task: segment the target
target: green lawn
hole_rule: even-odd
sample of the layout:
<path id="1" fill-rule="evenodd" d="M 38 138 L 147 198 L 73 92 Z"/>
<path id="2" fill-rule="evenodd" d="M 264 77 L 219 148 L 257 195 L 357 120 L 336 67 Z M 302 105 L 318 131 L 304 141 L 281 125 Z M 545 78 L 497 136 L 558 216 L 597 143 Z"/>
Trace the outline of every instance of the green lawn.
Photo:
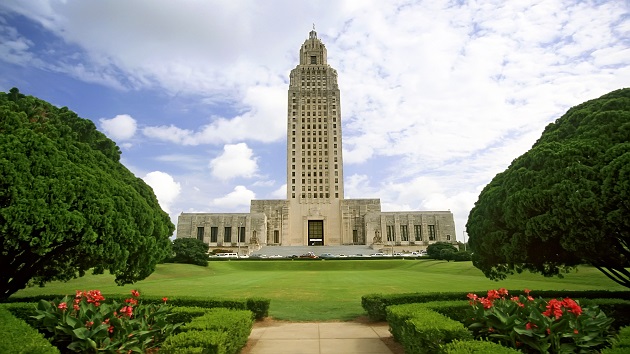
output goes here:
<path id="1" fill-rule="evenodd" d="M 556 290 L 597 290 L 628 290 L 611 281 L 594 268 L 585 266 L 579 268 L 578 272 L 567 274 L 563 279 L 547 278 L 530 273 L 511 276 L 507 280 L 498 282 L 489 280 L 469 262 L 451 262 L 428 260 L 407 260 L 394 259 L 390 260 L 263 261 L 232 261 L 210 262 L 208 267 L 177 264 L 159 265 L 155 273 L 145 280 L 132 285 L 121 287 L 116 286 L 111 275 L 88 276 L 65 283 L 55 282 L 43 288 L 27 288 L 13 296 L 28 296 L 42 294 L 73 294 L 76 289 L 99 289 L 104 293 L 127 293 L 132 289 L 138 289 L 145 294 L 161 296 L 189 295 L 227 298 L 264 297 L 271 299 L 270 317 L 286 320 L 349 320 L 364 314 L 360 301 L 362 295 L 373 293 L 472 291 L 482 292 L 491 288 L 505 287 L 509 289 Z"/>

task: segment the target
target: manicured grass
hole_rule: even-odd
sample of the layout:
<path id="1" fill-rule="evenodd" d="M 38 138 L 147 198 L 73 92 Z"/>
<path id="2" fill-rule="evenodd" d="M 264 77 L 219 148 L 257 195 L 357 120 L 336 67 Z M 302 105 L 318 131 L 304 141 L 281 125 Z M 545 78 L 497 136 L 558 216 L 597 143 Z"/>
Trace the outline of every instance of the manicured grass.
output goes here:
<path id="1" fill-rule="evenodd" d="M 511 276 L 506 280 L 497 282 L 486 279 L 480 271 L 472 266 L 471 262 L 451 262 L 428 260 L 391 260 L 264 261 L 230 261 L 212 262 L 206 267 L 178 264 L 159 265 L 155 273 L 145 280 L 132 285 L 121 287 L 116 286 L 111 275 L 91 275 L 64 283 L 57 282 L 48 284 L 43 288 L 27 288 L 13 296 L 28 296 L 42 294 L 73 294 L 76 289 L 99 289 L 104 293 L 128 293 L 132 289 L 138 289 L 145 294 L 163 296 L 189 295 L 227 298 L 264 297 L 271 299 L 270 316 L 278 319 L 298 321 L 329 320 L 349 320 L 365 314 L 360 304 L 362 295 L 373 293 L 384 293 L 470 291 L 482 292 L 492 288 L 504 287 L 509 289 L 556 290 L 628 290 L 611 281 L 593 267 L 583 266 L 575 273 L 566 274 L 563 279 L 547 278 L 529 273 Z"/>

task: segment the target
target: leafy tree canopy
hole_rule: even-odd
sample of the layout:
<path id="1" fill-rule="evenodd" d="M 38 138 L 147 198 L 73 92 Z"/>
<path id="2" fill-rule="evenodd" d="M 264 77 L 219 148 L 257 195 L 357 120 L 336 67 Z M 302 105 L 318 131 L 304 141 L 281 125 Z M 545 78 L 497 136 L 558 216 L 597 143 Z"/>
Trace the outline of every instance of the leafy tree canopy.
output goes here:
<path id="1" fill-rule="evenodd" d="M 99 132 L 91 121 L 81 118 L 67 108 L 58 108 L 34 97 L 21 94 L 14 88 L 8 93 L 0 93 L 0 270 L 0 299 L 6 298 L 29 283 L 42 285 L 53 280 L 67 280 L 84 275 L 89 268 L 96 274 L 108 269 L 120 285 L 143 279 L 153 272 L 156 264 L 170 253 L 170 236 L 175 229 L 168 215 L 162 211 L 151 188 L 125 168 L 119 161 L 120 152 L 115 143 Z"/>
<path id="2" fill-rule="evenodd" d="M 207 266 L 208 262 L 208 253 L 209 246 L 202 241 L 194 238 L 176 238 L 173 242 L 173 252 L 174 254 L 173 261 L 177 263 L 183 263 L 203 266 Z"/>
<path id="3" fill-rule="evenodd" d="M 590 263 L 619 284 L 630 287 L 630 247 L 630 89 L 621 89 L 571 108 L 565 115 L 547 126 L 542 135 L 528 152 L 514 160 L 507 170 L 499 174 L 484 188 L 470 213 L 466 227 L 470 238 L 469 242 L 473 255 L 473 263 L 492 279 L 504 279 L 506 275 L 527 270 L 549 276 L 560 275 L 581 263 Z"/>
<path id="4" fill-rule="evenodd" d="M 449 250 L 453 253 L 458 251 L 456 247 L 452 244 L 447 242 L 437 242 L 433 244 L 432 244 L 427 247 L 427 256 L 428 256 L 435 259 L 442 259 L 441 256 L 442 250 Z"/>

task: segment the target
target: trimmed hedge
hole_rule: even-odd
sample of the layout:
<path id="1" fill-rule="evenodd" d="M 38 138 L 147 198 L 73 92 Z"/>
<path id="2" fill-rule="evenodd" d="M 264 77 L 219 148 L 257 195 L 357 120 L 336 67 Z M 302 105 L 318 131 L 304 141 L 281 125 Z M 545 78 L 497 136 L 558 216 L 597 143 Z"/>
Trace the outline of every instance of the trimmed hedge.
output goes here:
<path id="1" fill-rule="evenodd" d="M 173 324 L 180 323 L 187 323 L 191 321 L 195 318 L 205 315 L 210 309 L 198 307 L 174 307 L 171 309 L 171 313 L 167 321 Z"/>
<path id="2" fill-rule="evenodd" d="M 458 301 L 438 301 L 425 303 L 421 303 L 422 307 L 427 308 L 443 315 L 449 318 L 462 323 L 466 320 L 466 312 L 470 307 L 469 302 L 460 300 Z"/>
<path id="3" fill-rule="evenodd" d="M 181 350 L 192 350 L 196 353 L 198 349 L 203 349 L 210 353 L 217 353 L 236 354 L 244 347 L 251 332 L 254 321 L 252 312 L 248 310 L 234 310 L 223 308 L 208 309 L 202 316 L 196 317 L 190 322 L 178 328 L 182 332 L 174 336 L 168 337 L 161 349 L 168 353 L 189 353 Z M 204 335 L 210 339 L 203 339 Z M 194 334 L 185 334 L 190 332 Z"/>
<path id="4" fill-rule="evenodd" d="M 180 297 L 169 297 L 167 303 L 176 307 L 190 307 L 213 308 L 226 308 L 242 310 L 249 310 L 254 313 L 255 319 L 260 320 L 268 316 L 270 303 L 270 299 L 260 298 L 257 297 L 239 300 L 222 299 L 218 298 L 194 297 L 178 296 Z M 39 296 L 21 297 L 12 297 L 7 300 L 11 303 L 20 302 L 27 302 L 36 303 L 42 299 L 51 301 L 57 299 L 62 299 L 65 295 L 37 295 Z M 142 295 L 141 301 L 146 304 L 160 304 L 164 302 L 161 296 Z M 108 300 L 114 300 L 123 304 L 125 299 L 129 298 L 129 295 L 113 294 L 104 294 L 103 296 Z M 73 297 L 73 294 L 67 296 Z"/>
<path id="5" fill-rule="evenodd" d="M 485 341 L 474 340 L 472 341 L 462 341 L 457 340 L 445 345 L 442 349 L 444 354 L 484 354 L 488 353 L 497 354 L 522 354 L 522 352 L 512 348 L 508 348 L 496 343 Z"/>
<path id="6" fill-rule="evenodd" d="M 392 305 L 396 305 L 412 303 L 423 303 L 435 301 L 462 300 L 466 300 L 468 292 L 435 292 L 431 293 L 415 293 L 393 294 L 370 294 L 362 296 L 362 306 L 372 321 L 384 321 L 386 318 L 386 307 Z M 608 291 L 600 290 L 578 291 L 556 290 L 532 290 L 531 293 L 533 297 L 552 298 L 562 298 L 566 297 L 588 299 L 610 299 L 614 298 L 623 299 L 630 298 L 630 291 Z M 524 295 L 523 290 L 509 290 L 510 295 L 515 296 Z M 480 295 L 485 295 L 487 290 L 481 291 L 473 291 L 473 293 Z M 621 323 L 622 326 L 630 323 Z"/>
<path id="7" fill-rule="evenodd" d="M 455 340 L 473 340 L 472 334 L 465 328 L 463 324 L 427 308 L 424 304 L 405 304 L 393 306 L 387 308 L 387 320 L 390 326 L 390 330 L 394 338 L 404 346 L 406 354 L 430 354 L 442 352 L 442 346 Z"/>
<path id="8" fill-rule="evenodd" d="M 17 318 L 3 306 L 0 306 L 0 332 L 2 335 L 2 340 L 0 340 L 0 353 L 22 353 L 45 354 L 60 354 L 59 350 L 47 341 L 42 334 L 25 322 Z"/>
<path id="9" fill-rule="evenodd" d="M 184 332 L 167 337 L 159 352 L 169 354 L 191 354 L 195 353 L 204 354 L 227 354 L 226 350 L 229 334 L 225 332 L 208 330 L 206 331 L 194 331 Z"/>

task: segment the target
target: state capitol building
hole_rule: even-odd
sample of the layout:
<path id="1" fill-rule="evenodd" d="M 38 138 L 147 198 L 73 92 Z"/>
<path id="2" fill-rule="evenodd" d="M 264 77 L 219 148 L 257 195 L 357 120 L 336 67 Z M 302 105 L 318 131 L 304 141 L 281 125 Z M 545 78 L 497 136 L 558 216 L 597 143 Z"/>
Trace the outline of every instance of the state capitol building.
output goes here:
<path id="1" fill-rule="evenodd" d="M 449 211 L 416 211 L 382 212 L 380 199 L 344 199 L 341 109 L 340 92 L 337 81 L 337 71 L 327 64 L 327 49 L 313 29 L 300 49 L 299 64 L 291 71 L 287 102 L 287 200 L 252 200 L 249 213 L 182 213 L 178 218 L 177 237 L 193 237 L 202 240 L 212 248 L 230 249 L 238 246 L 242 253 L 254 251 L 264 246 L 317 246 L 368 245 L 377 250 L 386 246 L 393 249 L 423 250 L 431 243 L 439 241 L 455 243 L 456 238 L 453 214 Z"/>

